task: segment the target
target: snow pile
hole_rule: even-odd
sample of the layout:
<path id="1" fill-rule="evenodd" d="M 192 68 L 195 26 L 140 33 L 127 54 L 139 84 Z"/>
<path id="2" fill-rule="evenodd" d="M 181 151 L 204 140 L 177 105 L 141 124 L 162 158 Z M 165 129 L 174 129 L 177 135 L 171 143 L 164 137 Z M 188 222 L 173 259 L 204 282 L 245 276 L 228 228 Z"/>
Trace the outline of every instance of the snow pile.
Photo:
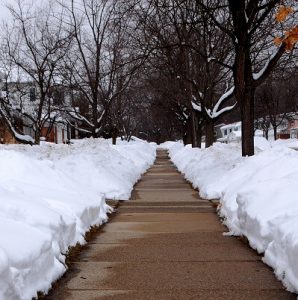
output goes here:
<path id="1" fill-rule="evenodd" d="M 76 142 L 72 145 L 61 145 L 45 144 L 41 146 L 9 145 L 0 147 L 0 290 L 0 299 L 30 299 L 36 295 L 37 291 L 47 292 L 53 282 L 65 272 L 65 254 L 70 246 L 85 242 L 84 235 L 91 225 L 101 224 L 107 220 L 107 213 L 110 208 L 105 202 L 105 198 L 128 199 L 134 184 L 140 176 L 153 162 L 155 158 L 155 147 L 145 142 L 122 142 L 115 146 L 104 140 L 89 139 Z"/>
<path id="2" fill-rule="evenodd" d="M 164 150 L 168 149 L 176 144 L 178 142 L 170 141 L 166 141 L 166 142 L 159 144 L 158 147 L 160 149 L 164 149 Z"/>
<path id="3" fill-rule="evenodd" d="M 188 146 L 184 147 L 180 142 L 170 146 L 169 150 L 171 158 L 178 168 L 195 187 L 200 189 L 200 195 L 206 199 L 220 198 L 221 203 L 219 214 L 224 217 L 225 223 L 229 228 L 232 235 L 245 235 L 248 239 L 251 246 L 259 252 L 264 254 L 263 260 L 273 268 L 277 276 L 290 291 L 298 292 L 298 206 L 297 193 L 298 171 L 298 152 L 289 148 L 298 141 L 277 141 L 267 145 L 265 141 L 258 140 L 258 147 L 265 150 L 257 150 L 257 154 L 252 157 L 242 158 L 239 144 L 217 144 L 207 149 L 193 149 Z"/>

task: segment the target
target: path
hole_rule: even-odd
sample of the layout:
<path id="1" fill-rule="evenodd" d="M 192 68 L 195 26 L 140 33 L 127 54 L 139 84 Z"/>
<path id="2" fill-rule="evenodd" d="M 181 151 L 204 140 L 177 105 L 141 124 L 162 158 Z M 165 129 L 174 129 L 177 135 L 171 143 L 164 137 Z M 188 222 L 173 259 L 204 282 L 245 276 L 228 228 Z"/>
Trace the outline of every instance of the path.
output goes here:
<path id="1" fill-rule="evenodd" d="M 169 160 L 165 151 L 158 151 L 158 156 L 154 165 L 136 186 L 130 202 L 122 202 L 115 216 L 81 254 L 78 260 L 48 298 L 57 300 L 126 299 L 237 299 L 295 299 L 295 296 L 283 290 L 281 283 L 276 280 L 271 269 L 262 263 L 261 258 L 242 241 L 233 237 L 221 235 L 226 229 L 220 222 L 210 202 L 200 199 L 198 195 L 177 171 Z"/>

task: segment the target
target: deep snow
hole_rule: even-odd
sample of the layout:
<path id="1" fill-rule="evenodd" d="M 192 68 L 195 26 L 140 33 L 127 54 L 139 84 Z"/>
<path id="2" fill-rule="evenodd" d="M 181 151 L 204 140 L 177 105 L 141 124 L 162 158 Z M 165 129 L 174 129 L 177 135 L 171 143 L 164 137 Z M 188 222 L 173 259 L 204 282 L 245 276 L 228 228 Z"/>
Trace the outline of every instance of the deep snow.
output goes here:
<path id="1" fill-rule="evenodd" d="M 298 152 L 290 148 L 298 145 L 298 140 L 281 140 L 270 143 L 262 138 L 256 138 L 256 155 L 252 157 L 241 158 L 241 146 L 235 143 L 227 144 L 217 143 L 207 149 L 193 149 L 189 145 L 185 147 L 180 143 L 167 142 L 161 146 L 168 149 L 172 160 L 194 187 L 199 189 L 201 196 L 208 199 L 220 198 L 219 212 L 232 235 L 244 235 L 248 238 L 250 245 L 260 253 L 264 253 L 264 261 L 274 269 L 276 275 L 290 291 L 298 293 L 298 204 L 297 193 L 298 171 Z"/>
<path id="2" fill-rule="evenodd" d="M 30 146 L 20 145 L 0 146 L 0 295 L 0 299 L 30 299 L 37 295 L 37 291 L 47 292 L 53 282 L 65 272 L 65 255 L 70 247 L 78 243 L 85 244 L 84 235 L 92 225 L 98 225 L 107 221 L 107 212 L 111 209 L 105 202 L 105 198 L 128 199 L 134 184 L 153 162 L 155 158 L 155 146 L 141 141 L 136 141 L 129 143 L 119 141 L 118 145 L 114 146 L 107 141 L 99 139 L 75 140 L 73 145 L 66 145 L 44 144 L 40 146 Z"/>

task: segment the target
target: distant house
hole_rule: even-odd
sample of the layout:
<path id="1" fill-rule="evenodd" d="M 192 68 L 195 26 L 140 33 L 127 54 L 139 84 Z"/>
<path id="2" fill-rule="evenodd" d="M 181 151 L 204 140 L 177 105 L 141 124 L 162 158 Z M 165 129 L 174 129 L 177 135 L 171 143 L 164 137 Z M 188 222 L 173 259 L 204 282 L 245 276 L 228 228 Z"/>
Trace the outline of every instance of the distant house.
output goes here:
<path id="1" fill-rule="evenodd" d="M 56 143 L 66 143 L 71 137 L 71 133 L 70 128 L 67 124 L 67 123 L 62 120 L 59 122 L 57 121 L 52 124 L 46 123 L 41 132 L 42 140 L 49 142 Z"/>
<path id="2" fill-rule="evenodd" d="M 0 144 L 13 144 L 17 143 L 16 139 L 15 138 L 11 132 L 9 130 L 6 125 L 0 117 Z"/>
<path id="3" fill-rule="evenodd" d="M 10 82 L 0 86 L 0 97 L 5 98 L 9 98 L 15 119 L 18 124 L 18 128 L 24 135 L 28 135 L 34 138 L 33 124 L 29 117 L 26 117 L 24 113 L 20 113 L 20 111 L 24 112 L 29 115 L 33 115 L 38 103 L 38 97 L 37 90 L 32 82 Z M 58 110 L 51 112 L 48 121 L 46 121 L 41 131 L 41 140 L 54 143 L 66 143 L 69 139 L 77 137 L 77 133 L 71 128 L 69 124 L 72 120 L 70 120 L 71 117 L 67 116 Z M 0 119 L 0 143 L 10 144 L 17 142 L 12 133 L 7 127 L 4 121 Z M 59 93 L 59 87 L 55 87 L 56 89 L 53 93 L 53 97 L 50 98 L 51 105 L 58 107 L 59 104 L 63 104 L 65 100 L 65 96 L 64 91 Z M 47 110 L 43 113 L 46 118 Z"/>
<path id="4" fill-rule="evenodd" d="M 294 138 L 298 138 L 298 115 L 295 113 L 289 113 L 288 118 L 282 118 L 281 122 L 277 129 L 277 138 L 281 139 Z M 234 123 L 224 125 L 219 128 L 221 132 L 221 137 L 216 139 L 217 141 L 226 143 L 233 142 L 241 142 L 241 122 L 236 122 Z M 265 137 L 265 133 L 260 125 L 255 129 L 255 136 L 261 136 Z M 272 126 L 269 126 L 268 133 L 269 139 L 273 139 L 274 137 Z M 256 125 L 259 124 L 257 121 Z"/>
<path id="5" fill-rule="evenodd" d="M 298 138 L 298 117 L 293 118 L 290 122 L 289 120 L 287 128 L 288 133 L 290 136 L 290 138 Z"/>
<path id="6" fill-rule="evenodd" d="M 221 137 L 217 139 L 217 141 L 227 143 L 234 141 L 236 142 L 240 142 L 241 140 L 241 122 L 237 122 L 233 123 L 221 126 L 220 129 L 221 133 Z"/>
<path id="7" fill-rule="evenodd" d="M 285 114 L 277 115 L 276 118 L 278 124 L 277 131 L 277 138 L 280 139 L 298 138 L 298 116 L 296 112 L 290 112 Z M 271 124 L 268 129 L 267 127 L 268 133 L 269 140 L 274 138 L 274 133 L 272 125 Z M 264 130 L 264 132 L 263 136 L 266 136 L 265 131 L 266 130 L 262 129 L 262 119 L 259 123 L 257 119 L 256 125 L 257 123 L 257 128 L 261 130 Z M 267 123 L 269 123 L 270 124 L 269 117 Z"/>

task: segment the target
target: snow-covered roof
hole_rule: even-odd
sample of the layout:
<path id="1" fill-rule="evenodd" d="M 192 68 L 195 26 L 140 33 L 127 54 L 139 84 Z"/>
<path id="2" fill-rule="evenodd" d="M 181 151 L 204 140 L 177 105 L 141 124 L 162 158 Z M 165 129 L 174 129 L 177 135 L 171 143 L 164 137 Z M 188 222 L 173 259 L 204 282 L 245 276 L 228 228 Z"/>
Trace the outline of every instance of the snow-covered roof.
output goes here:
<path id="1" fill-rule="evenodd" d="M 233 128 L 241 126 L 241 122 L 236 122 L 234 123 L 228 124 L 221 127 L 222 130 Z"/>
<path id="2" fill-rule="evenodd" d="M 221 123 L 214 126 L 216 128 L 221 128 L 226 125 L 225 123 Z"/>

